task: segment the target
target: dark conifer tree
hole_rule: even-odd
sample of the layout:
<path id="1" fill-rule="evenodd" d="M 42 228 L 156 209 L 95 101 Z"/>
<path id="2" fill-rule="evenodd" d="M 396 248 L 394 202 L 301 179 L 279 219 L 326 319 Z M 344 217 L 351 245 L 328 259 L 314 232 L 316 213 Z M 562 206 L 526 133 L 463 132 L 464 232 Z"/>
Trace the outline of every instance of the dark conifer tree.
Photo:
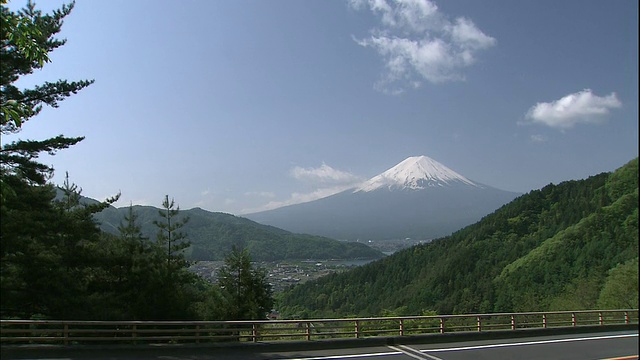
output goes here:
<path id="1" fill-rule="evenodd" d="M 123 241 L 129 245 L 131 253 L 142 253 L 149 245 L 149 239 L 142 234 L 141 226 L 138 223 L 138 217 L 131 203 L 128 209 L 128 213 L 124 216 L 124 220 L 117 228 Z"/>
<path id="2" fill-rule="evenodd" d="M 225 257 L 224 265 L 218 272 L 218 284 L 224 296 L 227 300 L 226 308 L 227 312 L 226 320 L 235 320 L 264 319 L 266 315 L 271 309 L 273 305 L 273 301 L 271 287 L 267 280 L 266 273 L 264 269 L 252 267 L 251 258 L 247 249 L 238 249 L 234 246 L 231 253 Z"/>
<path id="3" fill-rule="evenodd" d="M 169 200 L 169 196 L 166 194 L 162 204 L 162 210 L 159 210 L 159 214 L 162 220 L 153 222 L 158 228 L 157 243 L 166 248 L 166 253 L 167 267 L 170 268 L 172 264 L 181 267 L 185 265 L 183 250 L 189 247 L 190 243 L 186 240 L 186 235 L 179 230 L 189 221 L 189 217 L 177 218 L 180 210 L 179 206 L 176 206 L 174 199 Z"/>

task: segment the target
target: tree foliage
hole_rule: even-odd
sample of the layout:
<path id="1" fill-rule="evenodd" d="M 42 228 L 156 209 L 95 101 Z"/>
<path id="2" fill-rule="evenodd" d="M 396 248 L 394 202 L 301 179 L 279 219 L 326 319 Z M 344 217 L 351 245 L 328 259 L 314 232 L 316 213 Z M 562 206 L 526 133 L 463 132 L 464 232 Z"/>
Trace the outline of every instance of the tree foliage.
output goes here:
<path id="1" fill-rule="evenodd" d="M 2 209 L 0 262 L 2 279 L 1 285 L 2 314 L 24 317 L 41 314 L 57 318 L 89 318 L 92 308 L 84 302 L 99 282 L 95 276 L 100 270 L 100 257 L 96 251 L 101 240 L 101 234 L 91 216 L 117 199 L 117 196 L 104 202 L 91 205 L 83 205 L 77 202 L 77 187 L 66 180 L 61 191 L 65 194 L 63 199 L 55 201 L 55 189 L 52 185 L 35 186 L 22 181 L 17 176 L 4 177 L 14 191 L 15 196 L 5 199 Z"/>
<path id="2" fill-rule="evenodd" d="M 179 230 L 189 221 L 189 217 L 184 217 L 178 221 L 177 217 L 180 211 L 179 206 L 176 207 L 174 199 L 169 200 L 169 196 L 166 194 L 162 204 L 162 208 L 158 213 L 162 220 L 152 222 L 158 228 L 157 239 L 157 243 L 166 247 L 166 259 L 168 268 L 173 264 L 179 267 L 184 265 L 184 257 L 182 251 L 190 246 L 189 242 L 185 241 L 186 235 Z"/>
<path id="3" fill-rule="evenodd" d="M 239 249 L 234 247 L 224 260 L 224 265 L 218 272 L 218 284 L 224 297 L 227 301 L 226 308 L 228 312 L 226 318 L 234 320 L 264 319 L 267 312 L 272 309 L 273 302 L 271 288 L 267 280 L 266 273 L 264 269 L 253 267 L 247 249 Z"/>
<path id="4" fill-rule="evenodd" d="M 93 83 L 93 80 L 84 80 L 71 82 L 64 80 L 49 82 L 26 89 L 20 89 L 14 84 L 23 76 L 28 75 L 41 68 L 49 61 L 49 53 L 59 47 L 65 44 L 66 40 L 61 40 L 54 37 L 60 30 L 64 19 L 73 9 L 73 2 L 50 14 L 44 14 L 35 8 L 35 4 L 29 2 L 25 8 L 17 12 L 10 11 L 2 1 L 2 25 L 0 29 L 0 133 L 4 135 L 18 133 L 24 124 L 39 113 L 44 105 L 58 107 L 59 103 L 72 94 L 76 93 Z M 55 154 L 58 150 L 65 149 L 81 141 L 82 137 L 71 138 L 61 135 L 50 139 L 40 140 L 19 140 L 3 145 L 0 151 L 0 170 L 3 175 L 14 175 L 22 177 L 27 181 L 42 185 L 51 176 L 53 169 L 49 166 L 37 162 L 36 160 L 41 153 Z M 9 192 L 8 187 L 3 190 L 3 196 Z"/>
<path id="5" fill-rule="evenodd" d="M 637 256 L 636 258 L 618 265 L 609 271 L 606 279 L 598 298 L 598 307 L 605 309 L 638 309 L 638 303 L 639 285 L 638 278 L 638 268 L 639 262 Z"/>

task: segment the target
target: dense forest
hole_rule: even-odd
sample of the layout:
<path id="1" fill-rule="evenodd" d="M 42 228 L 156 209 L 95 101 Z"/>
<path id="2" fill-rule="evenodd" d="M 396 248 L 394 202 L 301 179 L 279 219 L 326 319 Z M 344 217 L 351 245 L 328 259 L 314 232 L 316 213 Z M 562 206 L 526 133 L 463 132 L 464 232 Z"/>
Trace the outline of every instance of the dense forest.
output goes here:
<path id="1" fill-rule="evenodd" d="M 65 195 L 56 201 L 53 185 L 28 185 L 18 176 L 3 174 L 4 187 L 11 189 L 11 194 L 3 198 L 1 231 L 0 316 L 6 318 L 125 320 L 193 319 L 202 320 L 263 319 L 266 313 L 271 310 L 273 301 L 265 270 L 254 266 L 247 249 L 233 248 L 226 255 L 220 273 L 226 275 L 223 282 L 212 285 L 190 272 L 182 250 L 189 246 L 181 231 L 184 221 L 178 220 L 179 212 L 172 200 L 165 200 L 163 209 L 156 211 L 156 240 L 152 240 L 141 233 L 137 214 L 132 206 L 118 228 L 118 235 L 101 232 L 92 215 L 108 207 L 108 202 L 89 205 L 80 203 L 79 188 L 67 181 L 62 189 Z"/>
<path id="2" fill-rule="evenodd" d="M 478 222 L 444 238 L 398 252 L 391 256 L 344 273 L 335 274 L 290 289 L 279 297 L 279 310 L 287 316 L 316 317 L 365 316 L 392 314 L 405 315 L 435 312 L 443 314 L 485 312 L 553 310 L 600 308 L 638 308 L 638 162 L 637 158 L 612 173 L 603 173 L 580 181 L 569 181 L 535 190 L 516 199 Z"/>

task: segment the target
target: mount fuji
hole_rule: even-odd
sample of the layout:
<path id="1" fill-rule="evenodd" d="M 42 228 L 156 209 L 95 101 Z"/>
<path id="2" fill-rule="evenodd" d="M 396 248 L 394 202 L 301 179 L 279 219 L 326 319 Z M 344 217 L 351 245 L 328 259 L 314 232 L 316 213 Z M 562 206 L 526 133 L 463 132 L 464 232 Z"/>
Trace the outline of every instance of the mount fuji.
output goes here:
<path id="1" fill-rule="evenodd" d="M 355 190 L 355 192 L 363 191 L 368 192 L 386 188 L 391 191 L 394 190 L 423 190 L 429 187 L 439 187 L 452 186 L 456 184 L 463 184 L 476 187 L 482 186 L 473 182 L 438 162 L 426 156 L 417 156 L 408 158 L 392 168 L 370 179 Z"/>
<path id="2" fill-rule="evenodd" d="M 427 156 L 417 156 L 408 158 L 386 171 L 355 187 L 331 196 L 308 202 L 288 206 L 243 216 L 256 222 L 281 228 L 294 232 L 325 236 L 343 240 L 362 240 L 413 239 L 428 240 L 448 235 L 455 231 L 480 220 L 484 216 L 492 212 L 522 194 L 501 190 L 472 181 Z"/>

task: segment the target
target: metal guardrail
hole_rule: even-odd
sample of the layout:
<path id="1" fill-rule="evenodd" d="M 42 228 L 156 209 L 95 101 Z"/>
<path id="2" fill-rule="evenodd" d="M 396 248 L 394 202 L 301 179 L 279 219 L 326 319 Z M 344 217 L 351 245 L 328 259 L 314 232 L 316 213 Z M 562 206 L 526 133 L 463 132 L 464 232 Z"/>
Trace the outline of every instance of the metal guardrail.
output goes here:
<path id="1" fill-rule="evenodd" d="M 334 319 L 232 321 L 77 321 L 55 320 L 0 320 L 0 344 L 34 344 L 55 343 L 67 345 L 79 344 L 118 343 L 146 344 L 151 343 L 192 343 L 234 341 L 273 341 L 376 337 L 381 336 L 407 336 L 461 332 L 514 331 L 526 329 L 535 329 L 589 326 L 638 325 L 638 309 L 622 309 L 618 310 L 603 310 L 477 314 Z"/>

